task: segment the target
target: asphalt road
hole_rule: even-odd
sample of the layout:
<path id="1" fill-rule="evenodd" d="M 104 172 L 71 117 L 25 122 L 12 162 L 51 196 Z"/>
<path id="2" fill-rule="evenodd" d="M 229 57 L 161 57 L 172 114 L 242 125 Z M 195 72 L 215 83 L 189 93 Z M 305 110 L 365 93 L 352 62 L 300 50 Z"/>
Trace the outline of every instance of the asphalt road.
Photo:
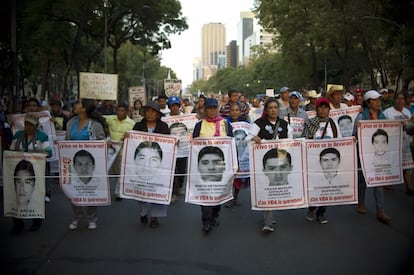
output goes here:
<path id="1" fill-rule="evenodd" d="M 160 219 L 160 228 L 154 229 L 140 224 L 137 203 L 132 200 L 113 201 L 111 206 L 98 208 L 98 228 L 92 231 L 87 229 L 87 221 L 83 222 L 76 231 L 67 230 L 72 218 L 72 208 L 57 184 L 53 186 L 52 202 L 46 206 L 46 219 L 41 229 L 35 233 L 29 230 L 30 224 L 27 220 L 25 231 L 16 237 L 8 235 L 12 225 L 11 218 L 0 218 L 0 274 L 7 274 L 150 274 L 194 274 L 198 275 L 223 274 L 414 274 L 414 198 L 405 194 L 404 185 L 398 185 L 394 191 L 385 191 L 386 212 L 394 218 L 389 226 L 376 221 L 372 190 L 368 190 L 366 196 L 367 215 L 357 214 L 355 205 L 328 207 L 327 214 L 328 224 L 323 225 L 305 220 L 306 209 L 277 211 L 277 223 L 275 232 L 268 234 L 261 233 L 261 213 L 250 209 L 250 190 L 241 190 L 241 206 L 230 209 L 222 208 L 220 217 L 221 225 L 207 235 L 201 231 L 201 211 L 199 206 L 184 203 L 184 197 L 180 197 L 180 201 L 168 208 L 168 217 Z"/>

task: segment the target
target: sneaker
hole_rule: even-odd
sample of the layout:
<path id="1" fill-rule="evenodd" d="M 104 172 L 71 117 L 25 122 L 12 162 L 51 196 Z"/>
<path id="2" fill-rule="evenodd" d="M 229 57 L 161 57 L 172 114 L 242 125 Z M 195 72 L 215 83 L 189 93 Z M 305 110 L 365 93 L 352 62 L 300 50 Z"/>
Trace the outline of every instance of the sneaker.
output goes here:
<path id="1" fill-rule="evenodd" d="M 89 222 L 88 229 L 90 230 L 94 230 L 98 227 L 97 226 L 96 222 Z"/>
<path id="2" fill-rule="evenodd" d="M 75 220 L 73 221 L 72 222 L 69 226 L 69 229 L 72 230 L 73 230 L 77 229 L 78 225 L 78 221 Z"/>
<path id="3" fill-rule="evenodd" d="M 327 224 L 328 222 L 328 220 L 322 215 L 318 217 L 317 218 L 318 222 L 321 224 Z"/>
<path id="4" fill-rule="evenodd" d="M 276 224 L 276 220 L 272 220 L 272 224 L 275 225 Z"/>
<path id="5" fill-rule="evenodd" d="M 148 216 L 146 215 L 142 216 L 141 215 L 140 220 L 142 224 L 147 224 L 148 222 Z"/>
<path id="6" fill-rule="evenodd" d="M 152 217 L 150 221 L 150 227 L 153 228 L 157 228 L 159 225 L 158 218 L 156 217 Z"/>
<path id="7" fill-rule="evenodd" d="M 313 221 L 315 217 L 314 211 L 308 210 L 306 217 L 307 220 L 309 221 Z"/>
<path id="8" fill-rule="evenodd" d="M 207 233 L 211 231 L 212 229 L 212 227 L 210 223 L 204 223 L 202 229 L 203 231 Z"/>
<path id="9" fill-rule="evenodd" d="M 45 196 L 45 201 L 46 203 L 50 203 L 51 202 L 51 198 L 49 196 Z"/>
<path id="10" fill-rule="evenodd" d="M 262 231 L 265 232 L 273 232 L 274 230 L 273 226 L 271 225 L 265 225 L 264 227 L 263 225 Z"/>

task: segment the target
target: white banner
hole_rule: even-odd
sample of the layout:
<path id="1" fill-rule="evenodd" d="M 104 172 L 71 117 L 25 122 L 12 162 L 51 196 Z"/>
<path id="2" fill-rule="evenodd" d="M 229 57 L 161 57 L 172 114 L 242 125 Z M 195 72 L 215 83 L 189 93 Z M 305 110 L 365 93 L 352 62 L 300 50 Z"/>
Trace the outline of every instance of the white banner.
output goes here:
<path id="1" fill-rule="evenodd" d="M 111 202 L 107 162 L 107 143 L 103 140 L 95 141 L 59 141 L 58 146 L 60 165 L 60 185 L 63 191 L 73 204 L 79 206 L 98 206 L 109 205 Z"/>
<path id="2" fill-rule="evenodd" d="M 129 95 L 129 105 L 130 107 L 134 107 L 133 103 L 134 105 L 135 100 L 141 100 L 143 106 L 146 105 L 146 96 L 145 87 L 143 86 L 136 86 L 132 87 L 129 87 L 129 91 L 128 89 Z"/>
<path id="3" fill-rule="evenodd" d="M 189 169 L 190 173 L 187 179 L 187 184 L 185 202 L 200 205 L 210 206 L 223 204 L 233 198 L 232 191 L 234 173 L 237 171 L 237 156 L 235 146 L 234 139 L 230 137 L 213 137 L 209 138 L 196 138 L 192 140 L 189 161 L 190 166 Z"/>
<path id="4" fill-rule="evenodd" d="M 321 140 L 306 140 L 304 148 L 306 157 L 305 161 L 306 167 L 306 179 L 308 186 L 307 195 L 310 206 L 334 205 L 345 204 L 352 204 L 357 203 L 357 158 L 355 142 L 353 136 L 348 138 Z"/>
<path id="5" fill-rule="evenodd" d="M 156 134 L 138 131 L 128 131 L 124 143 L 124 147 L 121 167 L 120 196 L 123 198 L 128 198 L 146 202 L 169 205 L 171 199 L 176 159 L 176 138 L 169 135 Z"/>
<path id="6" fill-rule="evenodd" d="M 118 87 L 118 74 L 113 74 L 93 73 L 79 72 L 80 77 L 79 98 L 83 98 L 105 100 L 113 100 L 117 101 Z"/>
<path id="7" fill-rule="evenodd" d="M 193 114 L 182 115 L 174 116 L 162 117 L 161 119 L 168 124 L 172 135 L 178 138 L 179 142 L 177 149 L 177 158 L 189 157 L 190 143 L 195 124 L 198 122 L 197 114 Z"/>
<path id="8" fill-rule="evenodd" d="M 3 157 L 4 171 L 4 186 L 3 190 L 4 194 L 4 215 L 12 217 L 25 219 L 40 218 L 45 218 L 45 176 L 46 154 L 36 153 L 29 153 L 13 151 L 4 151 Z"/>
<path id="9" fill-rule="evenodd" d="M 360 127 L 358 127 L 358 144 L 362 169 L 366 182 L 368 187 L 395 184 L 403 183 L 402 166 L 402 126 L 400 121 L 388 120 L 369 120 L 367 121 L 361 120 Z"/>
<path id="10" fill-rule="evenodd" d="M 253 210 L 276 210 L 300 208 L 307 207 L 306 192 L 303 171 L 304 171 L 302 162 L 303 156 L 302 145 L 302 141 L 286 140 L 271 140 L 265 141 L 260 144 L 249 143 L 249 147 L 251 159 L 250 164 L 251 198 Z"/>
<path id="11" fill-rule="evenodd" d="M 49 140 L 49 144 L 52 149 L 52 153 L 51 157 L 47 158 L 47 162 L 57 160 L 57 149 L 54 145 L 54 141 L 56 140 L 56 133 L 55 126 L 52 120 L 51 121 L 51 116 L 49 111 L 34 112 L 39 118 L 39 124 L 38 129 L 42 131 L 47 135 Z M 25 113 L 21 114 L 11 114 L 9 117 L 12 129 L 14 135 L 17 131 L 24 130 L 24 119 L 26 114 Z"/>
<path id="12" fill-rule="evenodd" d="M 169 97 L 174 95 L 176 96 L 180 96 L 180 93 L 182 89 L 182 80 L 178 79 L 164 79 L 164 85 L 165 95 Z"/>

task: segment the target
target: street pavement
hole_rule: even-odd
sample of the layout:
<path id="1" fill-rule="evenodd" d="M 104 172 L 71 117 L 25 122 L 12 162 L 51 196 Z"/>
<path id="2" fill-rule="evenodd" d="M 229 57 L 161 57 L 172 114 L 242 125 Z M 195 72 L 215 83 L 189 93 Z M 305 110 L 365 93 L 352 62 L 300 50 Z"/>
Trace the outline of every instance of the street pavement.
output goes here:
<path id="1" fill-rule="evenodd" d="M 184 196 L 175 204 L 168 207 L 168 217 L 161 219 L 159 228 L 153 229 L 140 223 L 137 203 L 132 200 L 113 201 L 111 206 L 98 208 L 98 229 L 87 230 L 87 222 L 83 221 L 78 229 L 73 231 L 67 230 L 72 218 L 72 211 L 69 201 L 62 192 L 58 184 L 53 184 L 52 203 L 46 205 L 46 218 L 41 229 L 36 232 L 30 232 L 30 221 L 25 221 L 25 231 L 15 237 L 8 234 L 12 226 L 11 218 L 6 217 L 0 218 L 0 274 L 89 274 L 189 274 L 194 275 L 234 274 L 414 274 L 414 197 L 406 195 L 404 185 L 397 185 L 395 190 L 385 192 L 386 212 L 394 218 L 389 226 L 376 221 L 375 208 L 372 190 L 367 190 L 366 199 L 367 215 L 357 214 L 355 205 L 328 207 L 326 216 L 330 223 L 324 225 L 305 220 L 306 209 L 285 210 L 276 212 L 277 225 L 274 232 L 266 234 L 261 231 L 261 213 L 251 210 L 249 189 L 241 190 L 241 206 L 229 209 L 223 207 L 220 214 L 220 226 L 214 228 L 208 235 L 201 231 L 201 211 L 199 206 L 184 203 Z"/>

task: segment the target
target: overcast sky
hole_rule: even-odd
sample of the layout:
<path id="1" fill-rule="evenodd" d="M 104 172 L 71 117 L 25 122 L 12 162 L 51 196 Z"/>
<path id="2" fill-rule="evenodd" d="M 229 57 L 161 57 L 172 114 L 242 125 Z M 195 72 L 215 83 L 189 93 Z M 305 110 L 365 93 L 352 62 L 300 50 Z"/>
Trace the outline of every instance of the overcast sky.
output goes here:
<path id="1" fill-rule="evenodd" d="M 223 23 L 226 28 L 226 39 L 227 43 L 232 40 L 237 40 L 237 25 L 240 19 L 240 11 L 250 11 L 253 7 L 254 0 L 180 0 L 182 7 L 182 14 L 186 17 L 189 28 L 180 35 L 175 35 L 170 37 L 171 43 L 171 48 L 162 52 L 162 65 L 169 67 L 176 73 L 178 78 L 183 80 L 183 89 L 192 83 L 193 66 L 192 66 L 194 58 L 201 56 L 201 29 L 203 24 L 214 23 Z"/>

